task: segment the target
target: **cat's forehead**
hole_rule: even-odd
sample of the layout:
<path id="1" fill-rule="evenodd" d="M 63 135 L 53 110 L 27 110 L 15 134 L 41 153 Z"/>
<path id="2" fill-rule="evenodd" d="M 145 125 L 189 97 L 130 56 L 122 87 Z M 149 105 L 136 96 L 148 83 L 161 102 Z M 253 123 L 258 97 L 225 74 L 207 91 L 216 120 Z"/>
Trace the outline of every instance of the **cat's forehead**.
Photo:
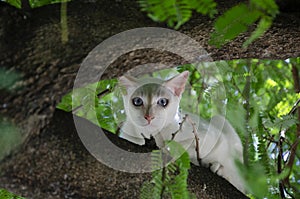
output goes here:
<path id="1" fill-rule="evenodd" d="M 152 96 L 162 96 L 171 95 L 171 91 L 161 84 L 153 83 L 147 83 L 137 88 L 133 94 L 133 95 Z"/>

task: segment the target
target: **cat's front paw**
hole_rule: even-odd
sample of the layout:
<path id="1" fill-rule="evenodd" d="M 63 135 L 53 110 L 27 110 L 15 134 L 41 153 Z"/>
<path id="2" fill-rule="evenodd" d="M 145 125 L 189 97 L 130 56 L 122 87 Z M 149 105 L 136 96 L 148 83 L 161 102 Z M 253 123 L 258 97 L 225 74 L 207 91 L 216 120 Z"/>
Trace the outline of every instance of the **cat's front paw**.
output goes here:
<path id="1" fill-rule="evenodd" d="M 209 166 L 210 170 L 214 173 L 216 173 L 221 176 L 222 176 L 223 172 L 223 167 L 220 163 L 216 162 L 215 162 L 211 164 L 209 164 Z"/>
<path id="2" fill-rule="evenodd" d="M 125 133 L 121 133 L 119 137 L 127 140 L 128 141 L 138 145 L 145 145 L 145 139 L 143 138 L 134 137 L 129 135 Z"/>

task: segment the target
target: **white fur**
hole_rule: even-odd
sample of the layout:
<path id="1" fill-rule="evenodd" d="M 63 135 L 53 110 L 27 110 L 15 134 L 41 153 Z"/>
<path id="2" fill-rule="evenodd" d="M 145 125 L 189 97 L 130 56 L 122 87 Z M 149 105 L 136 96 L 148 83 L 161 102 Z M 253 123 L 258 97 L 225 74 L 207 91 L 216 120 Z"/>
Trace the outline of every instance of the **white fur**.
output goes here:
<path id="1" fill-rule="evenodd" d="M 159 82 L 170 91 L 163 96 L 169 99 L 170 103 L 164 110 L 155 104 L 158 99 L 154 96 L 150 103 L 147 98 L 143 98 L 144 103 L 153 104 L 151 110 L 155 117 L 152 122 L 148 125 L 141 111 L 134 108 L 131 104 L 131 98 L 137 88 L 143 85 L 141 81 L 130 77 L 121 77 L 118 82 L 125 87 L 126 91 L 123 95 L 123 99 L 125 110 L 127 117 L 125 122 L 121 129 L 120 137 L 128 140 L 134 143 L 141 145 L 145 145 L 145 138 L 154 137 L 158 147 L 162 148 L 166 140 L 171 140 L 174 132 L 179 131 L 173 139 L 182 145 L 188 152 L 191 160 L 194 164 L 199 165 L 197 158 L 196 143 L 194 129 L 198 138 L 199 150 L 199 155 L 201 159 L 201 164 L 210 168 L 214 172 L 223 177 L 241 191 L 245 193 L 244 184 L 239 174 L 235 164 L 235 159 L 243 163 L 243 159 L 242 152 L 243 148 L 239 137 L 233 128 L 223 116 L 214 116 L 209 123 L 194 115 L 189 113 L 186 120 L 182 124 L 179 132 L 180 122 L 182 122 L 184 115 L 178 113 L 179 104 L 189 73 L 186 71 L 164 82 L 160 80 L 153 80 L 151 81 Z"/>

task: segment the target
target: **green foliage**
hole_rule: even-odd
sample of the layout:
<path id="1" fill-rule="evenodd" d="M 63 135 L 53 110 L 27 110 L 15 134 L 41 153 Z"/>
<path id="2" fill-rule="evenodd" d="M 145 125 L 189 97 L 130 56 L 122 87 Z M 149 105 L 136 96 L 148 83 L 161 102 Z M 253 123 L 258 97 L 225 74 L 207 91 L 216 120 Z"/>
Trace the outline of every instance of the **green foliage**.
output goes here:
<path id="1" fill-rule="evenodd" d="M 26 199 L 22 197 L 21 197 L 9 192 L 8 191 L 4 189 L 0 189 L 0 198 L 3 199 Z"/>
<path id="2" fill-rule="evenodd" d="M 256 29 L 255 30 L 251 35 L 250 38 L 249 38 L 244 42 L 243 47 L 245 48 L 249 45 L 255 40 L 259 38 L 261 36 L 271 27 L 273 18 L 269 17 L 261 17 L 261 18 L 258 24 Z M 214 40 L 213 38 L 212 40 Z"/>
<path id="3" fill-rule="evenodd" d="M 141 189 L 140 199 L 152 199 L 169 197 L 175 199 L 181 199 L 196 198 L 187 190 L 187 184 L 188 170 L 190 167 L 190 163 L 189 156 L 185 150 L 183 149 L 181 145 L 173 141 L 170 141 L 166 143 L 168 151 L 153 150 L 152 155 L 152 167 L 153 165 L 152 180 L 149 182 L 145 182 Z M 165 166 L 165 162 L 168 158 L 172 158 L 174 160 L 169 163 Z"/>
<path id="4" fill-rule="evenodd" d="M 15 83 L 19 80 L 21 75 L 19 73 L 12 71 L 7 70 L 3 68 L 0 68 L 0 89 L 12 90 L 16 88 Z"/>
<path id="5" fill-rule="evenodd" d="M 245 32 L 249 26 L 253 24 L 259 20 L 259 22 L 255 30 L 250 37 L 245 42 L 242 46 L 246 47 L 256 39 L 263 35 L 266 30 L 271 26 L 273 20 L 278 13 L 278 8 L 274 0 L 250 0 L 250 4 L 242 3 L 230 9 L 217 19 L 214 26 L 216 31 L 211 35 L 211 44 L 215 45 L 219 47 L 235 38 L 241 33 Z"/>
<path id="6" fill-rule="evenodd" d="M 67 2 L 72 1 L 70 0 L 26 0 L 28 4 L 24 5 L 21 4 L 25 2 L 23 2 L 20 0 L 2 0 L 20 9 L 29 9 L 26 7 L 30 6 L 31 8 L 35 8 L 51 4 L 57 3 L 61 3 L 61 8 L 60 12 L 61 16 L 61 40 L 63 44 L 64 44 L 68 42 L 68 35 L 67 16 Z"/>
<path id="7" fill-rule="evenodd" d="M 110 80 L 105 80 L 92 84 L 85 86 L 87 87 L 75 89 L 71 92 L 65 95 L 57 106 L 57 108 L 63 110 L 67 112 L 72 112 L 81 117 L 83 117 L 111 132 L 116 132 L 117 126 L 114 118 L 114 114 L 112 108 L 112 100 L 113 96 L 111 92 L 114 88 L 116 84 L 117 80 L 115 78 Z"/>
<path id="8" fill-rule="evenodd" d="M 266 175 L 265 174 L 264 168 L 259 162 L 255 162 L 250 168 L 246 168 L 241 166 L 239 167 L 241 171 L 243 177 L 246 183 L 247 186 L 248 184 L 248 189 L 252 194 L 254 193 L 255 198 L 264 198 L 268 195 L 269 197 L 268 183 L 268 179 Z"/>
<path id="9" fill-rule="evenodd" d="M 22 137 L 18 129 L 11 123 L 7 119 L 0 116 L 0 130 L 1 128 L 0 135 L 0 160 L 10 153 L 13 149 L 21 143 L 22 139 Z M 7 90 L 11 92 L 18 88 L 18 86 L 16 86 L 16 82 L 20 79 L 21 75 L 19 73 L 1 68 L 0 69 L 0 90 Z M 5 104 L 1 104 L 5 109 Z"/>
<path id="10" fill-rule="evenodd" d="M 300 99 L 300 94 L 294 92 L 294 83 L 292 71 L 292 67 L 300 68 L 300 58 L 292 58 L 285 60 L 261 60 L 257 59 L 222 61 L 212 63 L 190 64 L 180 66 L 172 70 L 164 70 L 155 72 L 150 76 L 165 79 L 185 70 L 190 70 L 189 82 L 182 97 L 180 106 L 182 110 L 196 114 L 200 114 L 202 118 L 210 118 L 215 114 L 225 114 L 241 138 L 244 148 L 244 158 L 246 166 L 241 168 L 242 173 L 252 197 L 259 198 L 278 198 L 280 192 L 278 185 L 286 176 L 290 184 L 285 184 L 285 188 L 294 198 L 298 197 L 300 188 L 299 181 L 299 159 L 300 155 L 299 146 L 295 152 L 295 161 L 292 162 L 292 166 L 288 168 L 287 163 L 292 153 L 291 147 L 297 142 L 297 125 L 300 119 L 291 113 L 291 109 L 295 109 L 300 106 L 294 103 Z M 89 116 L 97 114 L 96 123 L 115 133 L 118 124 L 125 119 L 122 101 L 116 89 L 116 80 L 106 80 L 79 89 L 71 94 L 66 95 L 59 106 L 63 110 L 72 111 L 91 120 Z M 185 179 L 186 173 L 178 172 L 183 168 L 188 169 L 186 165 L 180 165 L 186 163 L 185 159 L 181 162 L 172 163 L 163 169 L 158 169 L 153 172 L 153 180 L 143 186 L 141 197 L 145 198 L 154 192 L 158 197 L 162 192 L 171 197 L 176 197 L 176 190 L 182 190 L 178 187 L 172 189 L 171 183 L 176 182 L 180 185 L 186 185 L 183 181 L 179 184 L 180 180 Z M 161 168 L 165 155 L 157 151 L 153 153 L 153 168 Z M 173 154 L 182 154 L 180 148 L 178 153 L 172 152 L 176 147 L 169 143 L 171 150 L 171 157 L 180 157 Z M 108 88 L 108 92 L 99 97 L 92 92 L 101 93 Z M 278 143 L 281 136 L 285 137 L 280 147 Z M 278 165 L 283 166 L 278 173 Z M 121 118 L 117 122 L 115 118 Z"/>
<path id="11" fill-rule="evenodd" d="M 215 45 L 215 46 L 219 47 L 223 44 L 233 39 L 239 35 L 241 33 L 246 31 L 248 27 L 256 21 L 257 21 L 260 15 L 259 11 L 257 10 L 250 9 L 246 4 L 240 4 L 236 6 L 235 6 L 224 13 L 224 15 L 218 18 L 214 25 L 215 29 L 215 31 L 211 36 L 211 44 Z"/>
<path id="12" fill-rule="evenodd" d="M 16 8 L 21 8 L 21 0 L 7 0 L 3 1 L 6 2 L 12 5 L 13 6 L 18 7 Z"/>
<path id="13" fill-rule="evenodd" d="M 252 10 L 245 4 L 240 4 L 236 6 L 235 6 L 226 12 L 225 12 L 223 16 L 219 17 L 214 26 L 215 26 L 215 31 L 211 36 L 211 44 L 215 45 L 219 47 L 223 44 L 233 39 L 239 35 L 241 33 L 246 31 L 249 25 L 253 24 L 254 22 L 258 20 L 260 12 L 256 10 Z"/>
<path id="14" fill-rule="evenodd" d="M 31 8 L 35 8 L 43 6 L 50 4 L 56 3 L 67 2 L 72 1 L 70 0 L 28 0 L 31 7 Z M 21 0 L 4 0 L 4 2 L 6 2 L 18 8 L 21 8 Z"/>
<path id="15" fill-rule="evenodd" d="M 232 40 L 242 33 L 248 30 L 249 27 L 258 21 L 258 25 L 249 38 L 244 42 L 243 47 L 246 47 L 259 37 L 263 35 L 265 31 L 269 29 L 273 20 L 279 12 L 278 6 L 276 5 L 275 0 L 250 0 L 249 3 L 241 3 L 229 9 L 222 15 L 218 17 L 214 25 L 215 31 L 212 33 L 210 43 L 215 46 L 219 47 Z M 152 20 L 162 22 L 166 22 L 168 26 L 173 27 L 177 29 L 190 19 L 193 11 L 197 12 L 204 15 L 208 15 L 212 18 L 217 12 L 216 7 L 216 3 L 212 0 L 162 0 L 164 1 L 156 0 L 139 0 L 142 11 L 146 11 Z"/>
<path id="16" fill-rule="evenodd" d="M 241 168 L 250 193 L 256 198 L 278 198 L 280 194 L 279 184 L 287 175 L 292 186 L 284 183 L 286 195 L 290 194 L 296 197 L 300 189 L 299 180 L 299 176 L 295 171 L 299 163 L 299 156 L 297 155 L 292 167 L 292 171 L 289 173 L 290 168 L 286 165 L 291 155 L 291 147 L 296 141 L 296 126 L 299 119 L 289 113 L 296 101 L 300 98 L 299 94 L 294 93 L 294 83 L 292 71 L 292 67 L 296 67 L 300 68 L 300 62 L 298 58 L 284 60 L 238 60 L 226 62 L 231 67 L 225 67 L 218 64 L 223 77 L 225 87 L 227 91 L 228 104 L 227 107 L 227 117 L 241 136 L 245 150 L 244 157 L 247 167 Z M 284 131 L 284 140 L 281 147 L 278 144 Z M 281 157 L 279 152 L 281 149 L 283 153 Z M 279 168 L 278 164 L 282 167 L 278 173 Z M 250 82 L 249 86 L 247 86 L 248 79 Z M 299 150 L 295 151 L 299 155 Z"/>
<path id="17" fill-rule="evenodd" d="M 212 0 L 162 0 L 164 1 L 158 0 L 138 0 L 141 7 L 142 11 L 146 11 L 151 19 L 155 21 L 163 22 L 167 22 L 168 26 L 173 27 L 177 29 L 191 18 L 193 9 L 194 10 L 199 13 L 212 16 L 216 13 L 216 3 Z"/>
<path id="18" fill-rule="evenodd" d="M 12 124 L 2 118 L 0 118 L 0 129 L 1 127 L 0 136 L 0 160 L 7 155 L 17 146 L 22 142 L 22 137 L 18 129 Z"/>

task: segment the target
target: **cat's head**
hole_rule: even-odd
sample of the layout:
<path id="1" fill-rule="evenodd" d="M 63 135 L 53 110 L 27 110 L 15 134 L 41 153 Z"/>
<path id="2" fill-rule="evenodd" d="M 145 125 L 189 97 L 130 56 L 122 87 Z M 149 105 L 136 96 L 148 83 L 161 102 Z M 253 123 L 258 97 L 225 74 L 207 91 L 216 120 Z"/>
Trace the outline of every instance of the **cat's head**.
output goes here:
<path id="1" fill-rule="evenodd" d="M 126 89 L 123 93 L 123 99 L 127 120 L 130 120 L 131 123 L 140 129 L 144 130 L 146 134 L 152 134 L 159 131 L 164 127 L 174 120 L 177 113 L 182 93 L 183 93 L 185 86 L 189 74 L 188 70 L 183 72 L 168 80 L 164 81 L 157 79 L 143 80 L 145 79 L 136 79 L 132 77 L 125 76 L 119 77 L 119 84 Z"/>

